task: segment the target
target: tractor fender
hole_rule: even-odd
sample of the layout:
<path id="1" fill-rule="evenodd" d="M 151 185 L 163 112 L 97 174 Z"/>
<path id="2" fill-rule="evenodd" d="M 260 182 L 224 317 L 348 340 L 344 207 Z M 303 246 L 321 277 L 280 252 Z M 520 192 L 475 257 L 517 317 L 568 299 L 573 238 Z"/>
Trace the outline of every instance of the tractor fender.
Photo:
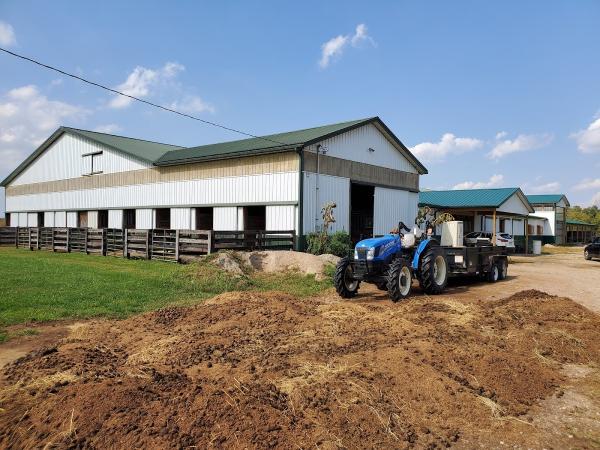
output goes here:
<path id="1" fill-rule="evenodd" d="M 414 254 L 412 261 L 412 266 L 413 270 L 417 271 L 419 269 L 419 265 L 420 257 L 421 253 L 424 252 L 427 247 L 430 243 L 431 241 L 428 239 L 420 242 Z"/>

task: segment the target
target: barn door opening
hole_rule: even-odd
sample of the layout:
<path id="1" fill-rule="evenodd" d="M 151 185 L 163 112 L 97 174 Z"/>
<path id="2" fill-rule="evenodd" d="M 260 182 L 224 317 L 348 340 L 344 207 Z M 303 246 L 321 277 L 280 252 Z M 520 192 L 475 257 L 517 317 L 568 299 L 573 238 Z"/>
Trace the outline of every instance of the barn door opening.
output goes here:
<path id="1" fill-rule="evenodd" d="M 106 210 L 99 210 L 98 213 L 98 228 L 108 228 L 108 211 Z"/>
<path id="2" fill-rule="evenodd" d="M 355 243 L 363 239 L 368 238 L 373 236 L 374 200 L 374 186 L 364 185 L 355 183 L 351 183 L 350 202 L 351 203 L 350 210 L 350 233 L 352 242 Z"/>
<path id="3" fill-rule="evenodd" d="M 201 207 L 196 209 L 196 230 L 202 230 L 206 231 L 209 230 L 213 230 L 213 207 Z"/>
<path id="4" fill-rule="evenodd" d="M 87 228 L 88 226 L 88 216 L 87 211 L 79 211 L 78 213 L 77 226 L 80 228 Z"/>
<path id="5" fill-rule="evenodd" d="M 170 208 L 161 208 L 156 210 L 156 229 L 170 229 L 171 217 L 171 212 Z"/>
<path id="6" fill-rule="evenodd" d="M 135 229 L 136 227 L 136 213 L 135 209 L 126 209 L 123 213 L 123 225 L 125 229 Z"/>
<path id="7" fill-rule="evenodd" d="M 244 209 L 244 230 L 265 230 L 266 224 L 266 208 L 263 204 L 262 206 L 246 206 Z"/>
<path id="8" fill-rule="evenodd" d="M 45 214 L 42 212 L 38 212 L 37 215 L 37 223 L 38 227 L 43 227 L 45 226 L 44 223 Z"/>

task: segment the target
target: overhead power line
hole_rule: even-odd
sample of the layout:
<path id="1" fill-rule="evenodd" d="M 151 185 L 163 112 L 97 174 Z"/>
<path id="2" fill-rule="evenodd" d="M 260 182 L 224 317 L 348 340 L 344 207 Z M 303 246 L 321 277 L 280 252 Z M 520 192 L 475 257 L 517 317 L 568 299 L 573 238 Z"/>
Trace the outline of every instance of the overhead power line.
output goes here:
<path id="1" fill-rule="evenodd" d="M 216 127 L 250 137 L 260 139 L 280 145 L 288 145 L 287 143 L 281 142 L 265 137 L 256 135 L 207 120 L 161 105 L 130 95 L 104 85 L 65 71 L 56 67 L 46 64 L 34 59 L 14 52 L 4 48 L 0 47 L 0 51 L 15 57 L 32 63 L 47 69 L 57 72 L 61 74 L 105 90 L 131 99 L 148 105 L 169 112 Z"/>

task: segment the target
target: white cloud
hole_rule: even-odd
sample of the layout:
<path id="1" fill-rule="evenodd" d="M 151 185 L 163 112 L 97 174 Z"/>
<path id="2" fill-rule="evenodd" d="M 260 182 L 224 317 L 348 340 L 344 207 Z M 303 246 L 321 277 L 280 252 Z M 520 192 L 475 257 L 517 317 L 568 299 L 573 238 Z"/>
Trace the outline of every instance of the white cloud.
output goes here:
<path id="1" fill-rule="evenodd" d="M 594 205 L 600 207 L 600 192 L 597 192 L 592 198 L 591 202 L 590 202 L 593 207 Z"/>
<path id="2" fill-rule="evenodd" d="M 109 124 L 101 125 L 96 126 L 93 130 L 94 131 L 102 133 L 112 134 L 121 131 L 122 129 L 123 128 L 118 125 L 113 123 Z"/>
<path id="3" fill-rule="evenodd" d="M 173 79 L 181 72 L 186 69 L 183 65 L 171 62 L 167 62 L 162 68 L 156 69 L 149 69 L 138 65 L 128 76 L 124 82 L 115 88 L 125 94 L 141 98 L 147 97 L 153 94 L 153 90 L 161 84 Z M 120 95 L 116 95 L 109 103 L 109 106 L 116 109 L 128 107 L 133 101 L 133 99 Z"/>
<path id="4" fill-rule="evenodd" d="M 505 138 L 508 134 L 506 131 L 500 131 L 502 132 L 498 132 L 495 137 L 497 141 L 498 140 Z"/>
<path id="5" fill-rule="evenodd" d="M 480 148 L 483 146 L 483 141 L 475 138 L 456 137 L 453 133 L 447 133 L 442 136 L 439 142 L 435 143 L 429 142 L 425 142 L 418 144 L 411 148 L 411 150 L 418 158 L 428 162 L 437 161 L 442 161 L 447 155 L 460 154 Z"/>
<path id="6" fill-rule="evenodd" d="M 454 186 L 453 187 L 454 190 L 479 189 L 499 187 L 504 180 L 504 176 L 500 174 L 496 174 L 491 176 L 489 180 L 485 181 L 476 182 L 470 181 L 465 181 Z"/>
<path id="7" fill-rule="evenodd" d="M 553 135 L 546 133 L 544 134 L 534 134 L 528 135 L 524 134 L 520 134 L 513 140 L 507 139 L 500 142 L 488 153 L 488 157 L 492 159 L 499 159 L 509 154 L 514 153 L 538 149 L 547 145 L 553 140 Z M 503 134 L 500 138 L 505 137 Z"/>
<path id="8" fill-rule="evenodd" d="M 319 66 L 324 69 L 328 67 L 332 59 L 341 56 L 344 50 L 349 44 L 354 47 L 358 47 L 365 43 L 369 43 L 374 46 L 376 46 L 376 44 L 372 37 L 368 35 L 366 24 L 358 24 L 353 35 L 339 35 L 322 44 L 321 49 L 321 58 L 319 61 Z"/>
<path id="9" fill-rule="evenodd" d="M 9 173 L 20 163 L 57 128 L 66 121 L 72 121 L 76 122 L 82 120 L 90 113 L 86 110 L 78 106 L 63 102 L 49 99 L 39 91 L 35 85 L 27 85 L 10 90 L 0 98 L 0 159 L 0 179 Z"/>
<path id="10" fill-rule="evenodd" d="M 578 191 L 596 189 L 600 189 L 600 178 L 593 179 L 589 178 L 583 180 L 572 188 L 573 190 Z"/>
<path id="11" fill-rule="evenodd" d="M 523 188 L 529 193 L 539 194 L 542 193 L 554 193 L 558 192 L 561 186 L 559 182 L 553 181 L 555 182 L 550 182 L 538 185 L 530 186 L 524 183 Z"/>
<path id="12" fill-rule="evenodd" d="M 578 149 L 583 153 L 596 153 L 600 152 L 600 118 L 598 118 L 589 125 L 587 129 L 578 131 L 578 132 L 571 134 L 571 137 L 576 140 L 578 145 Z"/>
<path id="13" fill-rule="evenodd" d="M 0 44 L 5 47 L 9 47 L 16 44 L 16 38 L 13 27 L 9 24 L 0 20 Z"/>
<path id="14" fill-rule="evenodd" d="M 188 96 L 180 101 L 175 101 L 170 105 L 171 109 L 187 113 L 191 113 L 206 112 L 214 113 L 215 109 L 212 105 L 206 102 L 201 98 L 197 96 Z"/>

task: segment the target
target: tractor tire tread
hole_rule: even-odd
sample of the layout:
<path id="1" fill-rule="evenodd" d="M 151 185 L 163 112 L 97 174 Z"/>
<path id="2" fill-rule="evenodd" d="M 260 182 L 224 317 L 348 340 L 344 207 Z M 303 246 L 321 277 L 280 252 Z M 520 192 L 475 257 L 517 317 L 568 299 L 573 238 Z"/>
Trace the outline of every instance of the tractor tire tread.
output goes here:
<path id="1" fill-rule="evenodd" d="M 340 297 L 345 298 L 351 298 L 355 297 L 358 291 L 360 283 L 358 283 L 357 288 L 353 291 L 349 290 L 346 285 L 344 279 L 346 270 L 350 262 L 348 256 L 339 260 L 336 266 L 336 270 L 334 276 L 334 284 L 336 291 Z"/>
<path id="2" fill-rule="evenodd" d="M 445 290 L 447 283 L 447 277 L 441 285 L 436 285 L 433 274 L 434 273 L 433 266 L 435 259 L 437 255 L 435 250 L 430 247 L 426 249 L 421 261 L 420 278 L 420 284 L 425 293 L 431 295 L 439 295 Z"/>

